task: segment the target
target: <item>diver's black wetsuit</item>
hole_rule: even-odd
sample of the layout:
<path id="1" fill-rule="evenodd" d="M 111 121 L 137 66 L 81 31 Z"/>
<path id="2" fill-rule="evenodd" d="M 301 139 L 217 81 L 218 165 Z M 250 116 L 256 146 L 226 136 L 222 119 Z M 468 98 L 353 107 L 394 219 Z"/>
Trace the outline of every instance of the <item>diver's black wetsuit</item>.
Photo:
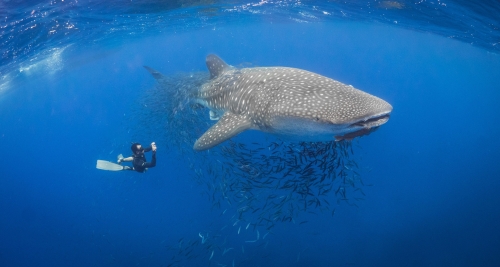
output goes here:
<path id="1" fill-rule="evenodd" d="M 157 152 L 153 151 L 152 156 L 152 161 L 150 162 L 146 162 L 146 158 L 145 157 L 144 152 L 148 152 L 152 150 L 152 147 L 142 149 L 141 154 L 134 154 L 132 155 L 133 159 L 133 166 L 135 171 L 143 173 L 144 172 L 146 168 L 151 168 L 156 166 L 156 153 Z"/>

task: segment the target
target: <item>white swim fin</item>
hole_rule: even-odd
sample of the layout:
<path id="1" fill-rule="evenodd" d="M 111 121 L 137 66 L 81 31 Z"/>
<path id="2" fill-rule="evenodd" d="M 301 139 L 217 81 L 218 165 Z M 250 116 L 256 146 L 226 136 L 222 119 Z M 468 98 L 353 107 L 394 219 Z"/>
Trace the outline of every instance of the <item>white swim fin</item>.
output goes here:
<path id="1" fill-rule="evenodd" d="M 114 171 L 120 171 L 124 170 L 124 167 L 118 164 L 112 162 L 101 160 L 97 160 L 96 168 L 101 170 Z"/>

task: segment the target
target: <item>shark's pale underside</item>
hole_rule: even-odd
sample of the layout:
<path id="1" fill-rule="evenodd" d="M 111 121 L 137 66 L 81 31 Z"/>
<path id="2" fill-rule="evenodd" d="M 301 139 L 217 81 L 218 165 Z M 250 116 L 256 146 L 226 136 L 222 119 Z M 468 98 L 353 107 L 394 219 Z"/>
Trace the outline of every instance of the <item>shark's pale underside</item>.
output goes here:
<path id="1" fill-rule="evenodd" d="M 210 109 L 210 119 L 218 119 L 218 122 L 205 132 L 194 144 L 194 150 L 204 150 L 215 146 L 246 130 L 253 129 L 301 141 L 325 141 L 350 139 L 370 133 L 388 121 L 392 108 L 390 104 L 379 98 L 332 79 L 304 70 L 285 67 L 262 67 L 238 69 L 227 64 L 215 55 L 207 55 L 206 64 L 210 73 L 210 80 L 204 84 L 194 97 L 195 101 Z M 157 80 L 161 75 L 153 69 L 146 67 Z"/>

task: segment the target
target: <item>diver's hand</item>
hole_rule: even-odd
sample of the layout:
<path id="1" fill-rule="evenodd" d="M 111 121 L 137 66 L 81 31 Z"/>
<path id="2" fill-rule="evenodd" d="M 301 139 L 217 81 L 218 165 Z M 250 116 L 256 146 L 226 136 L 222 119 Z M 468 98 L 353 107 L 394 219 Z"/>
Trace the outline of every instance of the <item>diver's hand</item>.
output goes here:
<path id="1" fill-rule="evenodd" d="M 153 153 L 154 152 L 156 152 L 157 148 L 155 142 L 152 142 L 151 145 Z"/>
<path id="2" fill-rule="evenodd" d="M 123 160 L 122 158 L 119 158 L 117 161 L 118 164 L 121 164 Z"/>

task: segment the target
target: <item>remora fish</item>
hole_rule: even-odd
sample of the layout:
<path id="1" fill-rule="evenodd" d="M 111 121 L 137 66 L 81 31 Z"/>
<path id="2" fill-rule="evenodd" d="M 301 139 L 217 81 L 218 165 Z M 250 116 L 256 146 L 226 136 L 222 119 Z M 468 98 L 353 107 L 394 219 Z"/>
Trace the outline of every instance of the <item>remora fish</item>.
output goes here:
<path id="1" fill-rule="evenodd" d="M 227 64 L 216 55 L 207 55 L 206 64 L 210 73 L 210 80 L 202 86 L 195 96 L 195 101 L 210 109 L 210 119 L 219 120 L 194 143 L 194 150 L 205 150 L 213 147 L 248 129 L 253 129 L 301 141 L 313 141 L 350 140 L 356 137 L 369 134 L 388 121 L 392 108 L 390 104 L 379 98 L 332 79 L 304 70 L 286 67 L 262 67 L 238 69 Z M 151 68 L 145 67 L 156 79 L 161 79 L 161 74 Z"/>

